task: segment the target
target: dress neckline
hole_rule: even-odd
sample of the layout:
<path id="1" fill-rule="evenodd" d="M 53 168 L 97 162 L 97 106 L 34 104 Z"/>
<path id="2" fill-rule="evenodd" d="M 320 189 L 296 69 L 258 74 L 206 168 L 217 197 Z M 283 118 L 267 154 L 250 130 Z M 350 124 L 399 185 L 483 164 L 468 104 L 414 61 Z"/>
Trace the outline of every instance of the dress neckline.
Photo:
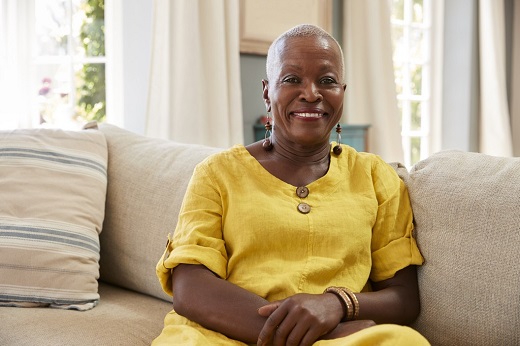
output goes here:
<path id="1" fill-rule="evenodd" d="M 284 186 L 293 190 L 300 187 L 286 182 L 270 173 L 245 147 L 244 145 L 237 145 L 238 154 L 242 157 L 244 163 L 253 167 L 255 174 L 259 174 L 259 177 L 266 181 L 270 185 L 279 185 Z M 330 158 L 329 167 L 325 175 L 306 185 L 310 190 L 314 190 L 323 186 L 335 186 L 339 181 L 341 176 L 339 166 L 339 157 L 332 152 L 332 145 L 329 152 Z M 342 155 L 346 155 L 348 151 L 344 149 Z"/>

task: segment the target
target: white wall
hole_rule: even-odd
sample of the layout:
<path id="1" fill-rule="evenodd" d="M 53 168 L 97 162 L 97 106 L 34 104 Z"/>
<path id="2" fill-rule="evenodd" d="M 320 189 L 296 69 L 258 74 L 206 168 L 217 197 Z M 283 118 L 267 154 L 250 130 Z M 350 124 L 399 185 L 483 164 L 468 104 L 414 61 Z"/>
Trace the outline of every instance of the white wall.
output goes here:
<path id="1" fill-rule="evenodd" d="M 107 98 L 112 104 L 107 103 L 107 122 L 115 124 L 137 133 L 144 134 L 145 130 L 151 55 L 152 35 L 152 20 L 153 0 L 134 0 L 130 1 L 118 0 L 106 0 L 106 9 L 107 25 L 113 25 L 107 32 L 111 33 L 111 37 L 107 35 Z M 109 46 L 114 48 L 111 52 Z"/>
<path id="2" fill-rule="evenodd" d="M 478 0 L 446 0 L 444 7 L 444 21 L 445 29 L 444 33 L 443 82 L 443 91 L 441 149 L 456 149 L 466 151 L 478 151 L 478 136 L 479 132 L 478 123 L 478 53 L 477 30 Z"/>

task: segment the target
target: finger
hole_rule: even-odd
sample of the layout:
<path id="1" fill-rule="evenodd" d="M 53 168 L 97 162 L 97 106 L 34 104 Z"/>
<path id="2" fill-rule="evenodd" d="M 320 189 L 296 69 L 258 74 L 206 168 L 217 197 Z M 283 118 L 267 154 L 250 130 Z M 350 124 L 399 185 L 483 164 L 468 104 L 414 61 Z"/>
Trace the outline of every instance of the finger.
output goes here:
<path id="1" fill-rule="evenodd" d="M 312 345 L 313 342 L 308 343 L 306 344 L 304 343 L 305 339 L 304 337 L 308 334 L 309 327 L 305 324 L 300 323 L 294 326 L 287 337 L 286 338 L 285 345 L 289 346 L 296 345 Z M 309 339 L 311 338 L 306 338 Z"/>
<path id="2" fill-rule="evenodd" d="M 319 339 L 321 335 L 316 327 L 312 326 L 305 332 L 305 333 L 301 339 L 300 343 L 298 344 L 301 346 L 312 345 Z"/>
<path id="3" fill-rule="evenodd" d="M 287 340 L 288 336 L 292 333 L 297 325 L 298 321 L 297 319 L 291 319 L 288 313 L 280 324 L 279 324 L 274 333 L 273 342 L 273 346 L 283 346 L 287 345 Z M 295 339 L 301 339 L 301 334 L 298 338 L 295 333 Z M 293 345 L 298 345 L 300 342 L 297 342 Z"/>
<path id="4" fill-rule="evenodd" d="M 278 302 L 274 302 L 263 306 L 258 309 L 258 312 L 261 316 L 266 317 L 270 316 L 279 306 L 281 304 Z"/>
<path id="5" fill-rule="evenodd" d="M 287 311 L 278 309 L 276 309 L 276 312 L 269 315 L 262 329 L 259 334 L 259 339 L 258 337 L 257 345 L 268 345 L 272 341 L 277 328 L 282 322 L 287 315 Z"/>

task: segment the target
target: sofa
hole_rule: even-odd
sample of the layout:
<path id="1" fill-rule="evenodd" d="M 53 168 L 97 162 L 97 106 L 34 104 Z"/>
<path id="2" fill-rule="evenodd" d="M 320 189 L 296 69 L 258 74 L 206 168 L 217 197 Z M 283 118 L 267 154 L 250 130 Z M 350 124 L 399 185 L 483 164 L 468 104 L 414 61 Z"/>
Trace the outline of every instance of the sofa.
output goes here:
<path id="1" fill-rule="evenodd" d="M 221 149 L 145 137 L 109 124 L 91 125 L 81 132 L 48 129 L 0 131 L 0 303 L 0 345 L 149 345 L 162 329 L 164 316 L 172 309 L 171 298 L 162 292 L 155 274 L 155 267 L 164 250 L 168 234 L 173 232 L 185 189 L 196 164 Z M 493 157 L 481 154 L 456 151 L 442 151 L 418 163 L 409 170 L 397 163 L 391 163 L 408 187 L 414 212 L 415 236 L 426 261 L 418 271 L 421 305 L 421 312 L 413 327 L 421 332 L 434 345 L 520 345 L 520 271 L 517 267 L 520 256 L 520 159 Z M 76 242 L 62 240 L 72 228 Z M 32 232 L 37 228 L 50 234 L 46 239 Z M 68 141 L 73 141 L 70 147 L 60 147 Z M 19 225 L 32 222 L 31 227 Z"/>

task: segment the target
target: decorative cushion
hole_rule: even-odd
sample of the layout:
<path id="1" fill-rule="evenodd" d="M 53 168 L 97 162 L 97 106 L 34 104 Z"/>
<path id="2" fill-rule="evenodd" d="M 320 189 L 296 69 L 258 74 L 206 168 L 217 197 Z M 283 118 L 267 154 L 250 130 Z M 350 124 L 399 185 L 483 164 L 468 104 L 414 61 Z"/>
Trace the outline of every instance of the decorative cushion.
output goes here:
<path id="1" fill-rule="evenodd" d="M 165 248 L 168 233 L 173 233 L 187 185 L 196 164 L 219 149 L 198 145 L 183 144 L 167 140 L 147 137 L 105 123 L 100 125 L 100 130 L 105 134 L 109 152 L 109 180 L 106 207 L 106 217 L 101 235 L 101 281 L 109 283 L 170 301 L 170 297 L 163 292 L 155 273 L 155 267 Z"/>
<path id="2" fill-rule="evenodd" d="M 420 332 L 434 345 L 520 345 L 520 272 L 517 267 L 520 259 L 520 159 L 487 156 L 482 154 L 452 151 L 445 151 L 431 156 L 415 165 L 404 180 L 408 186 L 415 218 L 417 241 L 426 263 L 418 270 L 421 302 L 421 313 L 414 326 Z"/>
<path id="3" fill-rule="evenodd" d="M 24 129 L 11 131 L 0 131 L 0 305 L 31 307 L 42 306 L 83 310 L 94 307 L 99 299 L 97 279 L 99 275 L 99 236 L 104 216 L 107 175 L 107 148 L 104 135 L 97 130 L 69 131 L 54 129 Z"/>

